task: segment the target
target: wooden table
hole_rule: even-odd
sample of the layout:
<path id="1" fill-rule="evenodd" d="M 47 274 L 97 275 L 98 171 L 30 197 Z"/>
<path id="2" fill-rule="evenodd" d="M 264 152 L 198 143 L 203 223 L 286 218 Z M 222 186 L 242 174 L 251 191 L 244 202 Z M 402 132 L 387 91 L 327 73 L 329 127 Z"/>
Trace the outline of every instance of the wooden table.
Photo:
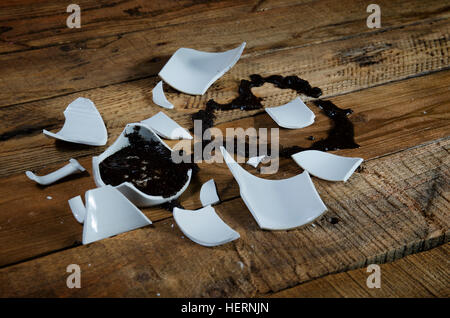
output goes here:
<path id="1" fill-rule="evenodd" d="M 81 10 L 81 29 L 66 27 L 66 3 L 56 0 L 17 0 L 0 2 L 0 297 L 167 296 L 288 296 L 292 297 L 327 296 L 335 297 L 368 296 L 450 296 L 449 254 L 450 74 L 450 1 L 405 0 L 401 1 L 378 0 L 381 10 L 381 29 L 371 29 L 366 26 L 368 0 L 343 0 L 191 1 L 118 1 L 78 0 Z M 227 223 L 241 234 L 241 239 L 220 247 L 204 248 L 183 237 L 170 213 L 158 207 L 142 210 L 155 224 L 85 246 L 81 245 L 82 226 L 73 218 L 66 200 L 95 187 L 91 174 L 83 175 L 46 187 L 40 187 L 26 178 L 23 171 L 31 169 L 41 174 L 60 168 L 70 158 L 76 158 L 91 172 L 91 157 L 104 151 L 105 147 L 93 147 L 57 142 L 44 136 L 41 129 L 57 131 L 64 123 L 63 110 L 79 95 L 93 99 L 108 128 L 109 146 L 127 123 L 144 120 L 162 109 L 152 102 L 151 90 L 159 80 L 157 73 L 177 48 L 188 47 L 208 51 L 221 51 L 235 47 L 244 40 L 247 46 L 239 62 L 202 96 L 190 96 L 166 87 L 168 99 L 176 105 L 174 110 L 162 110 L 187 129 L 192 127 L 191 114 L 205 107 L 205 102 L 211 98 L 224 102 L 234 99 L 239 81 L 255 73 L 263 75 L 297 75 L 322 88 L 324 98 L 343 108 L 351 108 L 358 149 L 334 151 L 338 154 L 365 158 L 363 168 L 344 183 L 313 180 L 328 209 L 327 213 L 312 224 L 290 231 L 269 232 L 259 229 L 239 195 L 238 187 L 225 164 L 200 164 L 201 171 L 180 199 L 186 209 L 200 208 L 199 193 L 201 185 L 211 178 L 215 178 L 222 203 L 215 209 Z M 280 143 L 284 146 L 311 144 L 307 136 L 324 137 L 330 127 L 329 119 L 310 102 L 306 102 L 317 116 L 314 125 L 298 130 L 280 129 Z M 216 126 L 224 131 L 228 127 L 277 127 L 265 111 L 237 111 L 218 112 Z M 267 84 L 253 90 L 269 106 L 281 105 L 294 98 L 297 93 Z M 368 289 L 366 267 L 371 263 L 381 264 L 382 284 L 380 289 Z M 78 264 L 81 268 L 81 289 L 68 289 L 66 284 L 68 264 Z M 300 173 L 301 169 L 290 159 L 281 159 L 279 172 L 269 178 L 285 178 Z M 334 225 L 328 221 L 331 216 L 339 220 Z"/>

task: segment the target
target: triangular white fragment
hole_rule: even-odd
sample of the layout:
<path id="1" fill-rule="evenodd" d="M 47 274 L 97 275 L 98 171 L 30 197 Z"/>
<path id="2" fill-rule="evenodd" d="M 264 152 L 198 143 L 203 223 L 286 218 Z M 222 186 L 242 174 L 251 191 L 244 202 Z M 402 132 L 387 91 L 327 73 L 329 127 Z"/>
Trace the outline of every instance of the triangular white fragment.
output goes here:
<path id="1" fill-rule="evenodd" d="M 180 48 L 175 52 L 159 73 L 159 75 L 164 81 L 177 90 L 188 94 L 199 95 L 203 95 L 212 84 L 233 66 L 239 59 L 247 43 L 243 42 L 239 47 L 224 52 L 214 53 L 200 51 L 188 48 Z"/>
<path id="2" fill-rule="evenodd" d="M 220 200 L 218 196 L 216 186 L 214 180 L 215 179 L 210 179 L 210 180 L 203 184 L 200 191 L 200 200 L 202 204 L 203 207 L 210 205 L 212 205 L 219 202 Z"/>
<path id="3" fill-rule="evenodd" d="M 299 227 L 312 221 L 321 215 L 327 209 L 316 190 L 307 172 L 295 176 L 287 179 L 277 180 L 262 179 L 251 174 L 241 167 L 228 153 L 222 146 L 221 151 L 227 165 L 238 184 L 240 189 L 240 194 L 244 202 L 261 228 L 271 230 L 285 230 Z"/>
<path id="4" fill-rule="evenodd" d="M 155 115 L 145 120 L 140 122 L 144 124 L 151 128 L 159 135 L 164 138 L 169 139 L 192 139 L 192 137 L 187 130 L 180 126 L 173 120 L 163 112 L 160 112 Z"/>
<path id="5" fill-rule="evenodd" d="M 111 186 L 104 186 L 106 187 L 97 188 L 86 192 L 86 215 L 84 219 L 83 236 L 82 240 L 83 244 L 87 244 L 122 233 L 130 231 L 153 223 L 118 190 Z"/>
<path id="6" fill-rule="evenodd" d="M 253 157 L 249 158 L 249 159 L 246 163 L 254 167 L 254 168 L 258 168 L 257 167 L 266 156 L 267 155 L 260 155 L 262 156 Z"/>
<path id="7" fill-rule="evenodd" d="M 276 123 L 280 126 L 285 128 L 294 129 L 302 128 L 306 127 L 310 125 L 314 122 L 315 116 L 313 112 L 307 107 L 299 97 L 284 105 L 276 107 L 268 107 L 264 109 Z"/>
<path id="8" fill-rule="evenodd" d="M 53 172 L 43 176 L 39 176 L 30 171 L 25 172 L 27 177 L 32 180 L 42 185 L 48 185 L 53 183 L 65 177 L 75 173 L 84 172 L 85 170 L 77 160 L 72 158 L 70 159 L 68 164 L 61 168 Z"/>
<path id="9" fill-rule="evenodd" d="M 168 101 L 164 93 L 163 88 L 163 82 L 161 81 L 153 88 L 152 93 L 153 102 L 159 106 L 169 109 L 173 109 L 174 105 Z"/>
<path id="10" fill-rule="evenodd" d="M 68 106 L 64 112 L 65 122 L 62 128 L 59 132 L 55 133 L 50 132 L 44 129 L 43 132 L 47 136 L 66 141 L 76 143 L 97 146 L 105 145 L 107 141 L 107 131 L 105 125 L 101 116 L 94 104 L 90 99 L 79 97 L 68 105 Z"/>
<path id="11" fill-rule="evenodd" d="M 345 157 L 315 150 L 309 150 L 305 151 L 302 151 L 291 156 L 296 163 L 311 174 L 319 178 L 330 181 L 347 181 L 348 179 L 363 161 L 362 158 Z"/>
<path id="12" fill-rule="evenodd" d="M 176 208 L 174 208 L 173 213 L 174 219 L 181 230 L 188 238 L 197 243 L 204 246 L 208 246 L 208 247 L 221 245 L 237 239 L 241 236 L 226 224 L 216 213 L 213 207 L 207 206 L 197 210 L 187 210 Z"/>

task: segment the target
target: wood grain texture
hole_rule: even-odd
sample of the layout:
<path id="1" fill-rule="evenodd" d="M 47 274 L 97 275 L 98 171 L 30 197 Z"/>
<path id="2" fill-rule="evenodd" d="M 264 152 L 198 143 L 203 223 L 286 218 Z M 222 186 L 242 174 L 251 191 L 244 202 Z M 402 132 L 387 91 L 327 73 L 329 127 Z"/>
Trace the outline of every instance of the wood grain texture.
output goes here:
<path id="1" fill-rule="evenodd" d="M 362 147 L 357 149 L 336 151 L 337 154 L 362 157 L 366 160 L 402 150 L 424 142 L 446 137 L 450 135 L 450 122 L 448 113 L 450 92 L 448 86 L 450 79 L 450 70 L 426 76 L 415 78 L 336 97 L 331 100 L 341 107 L 354 109 L 354 114 L 350 117 L 355 126 L 356 140 Z M 0 265 L 5 265 L 78 244 L 81 240 L 80 226 L 73 218 L 68 208 L 67 200 L 88 190 L 95 186 L 91 176 L 82 175 L 74 177 L 69 181 L 43 188 L 28 180 L 23 172 L 0 179 L 0 211 L 4 211 L 0 216 Z M 202 184 L 212 178 L 215 179 L 221 199 L 228 200 L 239 196 L 239 191 L 231 175 L 225 165 L 218 163 L 214 164 L 200 163 L 201 171 L 192 181 L 188 189 L 180 198 L 182 203 L 186 208 L 195 209 L 200 207 L 199 192 Z M 317 139 L 325 136 L 330 126 L 329 119 L 314 106 L 310 105 L 316 114 L 316 124 L 300 130 L 280 129 L 280 143 L 287 146 L 296 145 L 307 146 L 312 142 L 306 139 L 312 134 Z M 226 129 L 236 127 L 274 128 L 278 127 L 266 113 L 216 126 L 225 133 Z M 279 161 L 280 168 L 276 174 L 263 176 L 269 178 L 288 178 L 300 172 L 300 168 L 289 158 Z M 31 154 L 25 158 L 14 156 L 12 152 L 7 164 L 24 170 L 23 162 L 40 160 L 41 157 L 33 158 Z M 145 209 L 152 221 L 169 217 L 170 213 L 158 208 Z M 38 174 L 44 174 L 54 170 L 66 163 L 62 162 L 58 164 L 50 164 L 44 169 L 39 169 Z M 91 172 L 91 157 L 84 157 L 80 159 L 81 164 Z M 64 155 L 72 156 L 72 149 L 65 149 Z M 256 169 L 248 168 L 250 172 L 256 173 Z M 52 196 L 53 200 L 47 200 L 46 196 Z M 51 144 L 46 151 L 55 147 Z"/>
<path id="2" fill-rule="evenodd" d="M 180 25 L 173 25 L 126 34 L 122 33 L 85 39 L 55 46 L 44 46 L 34 49 L 0 54 L 0 72 L 8 76 L 0 78 L 0 107 L 18 103 L 52 97 L 89 89 L 156 75 L 174 51 L 180 47 L 192 47 L 194 42 L 196 50 L 219 51 L 232 48 L 244 41 L 248 42 L 244 57 L 265 52 L 320 43 L 346 37 L 377 33 L 392 29 L 399 29 L 408 25 L 415 25 L 420 22 L 429 23 L 448 18 L 449 14 L 448 6 L 439 1 L 424 5 L 420 0 L 405 4 L 382 0 L 386 13 L 384 29 L 375 31 L 366 27 L 365 22 L 367 15 L 366 9 L 368 2 L 355 4 L 353 0 L 345 3 L 328 0 L 315 3 L 312 7 L 310 2 L 289 6 L 276 6 L 270 10 L 252 12 L 255 2 L 246 3 L 247 8 L 233 5 L 228 8 L 212 10 L 212 16 L 207 19 L 194 19 Z M 208 7 L 204 6 L 205 14 L 207 18 Z M 102 34 L 94 25 L 93 31 Z M 2 36 L 7 36 L 8 32 L 4 32 Z M 351 11 L 347 8 L 356 6 Z"/>
<path id="3" fill-rule="evenodd" d="M 226 296 L 257 296 L 279 291 L 325 275 L 363 267 L 368 264 L 389 262 L 448 242 L 450 205 L 449 200 L 449 160 L 450 138 L 366 162 L 364 171 L 355 174 L 345 183 L 334 183 L 313 179 L 316 187 L 329 210 L 326 215 L 309 225 L 290 231 L 262 231 L 256 224 L 241 199 L 234 199 L 218 205 L 216 209 L 225 222 L 240 233 L 241 239 L 217 248 L 207 248 L 199 246 L 185 238 L 170 219 L 155 223 L 153 227 L 142 228 L 85 246 L 80 246 L 30 261 L 0 269 L 0 296 L 28 296 L 34 297 L 53 296 L 157 296 Z M 73 263 L 81 265 L 82 280 L 80 289 L 67 289 L 66 284 L 66 267 Z M 338 218 L 338 222 L 333 224 L 326 220 L 331 216 Z"/>
<path id="4" fill-rule="evenodd" d="M 369 37 L 348 39 L 336 42 L 274 52 L 245 59 L 241 61 L 203 96 L 191 96 L 168 90 L 168 98 L 175 104 L 176 109 L 166 112 L 183 127 L 192 127 L 191 113 L 203 108 L 208 99 L 213 98 L 223 102 L 235 98 L 238 82 L 253 73 L 290 75 L 297 74 L 323 89 L 325 98 L 387 83 L 447 68 L 449 64 L 449 20 L 429 24 L 423 24 L 402 29 L 373 35 Z M 2 148 L 0 155 L 1 176 L 29 169 L 39 169 L 45 164 L 59 163 L 70 158 L 102 152 L 104 148 L 76 146 L 62 143 L 57 143 L 41 134 L 43 128 L 55 131 L 61 127 L 63 122 L 63 111 L 72 100 L 79 96 L 90 98 L 95 102 L 107 125 L 110 145 L 127 123 L 146 119 L 162 109 L 151 102 L 151 90 L 156 83 L 156 79 L 147 79 L 133 82 L 120 84 L 41 101 L 0 108 L 0 144 Z M 282 105 L 297 96 L 292 90 L 279 90 L 268 84 L 255 90 L 255 94 L 264 97 L 265 106 Z M 262 110 L 248 112 L 238 110 L 219 113 L 217 124 L 231 121 L 256 114 Z M 447 93 L 445 86 L 440 88 L 443 94 Z M 394 98 L 392 96 L 384 95 L 385 100 Z M 440 80 L 449 82 L 448 78 Z"/>
<path id="5" fill-rule="evenodd" d="M 169 27 L 187 27 L 200 21 L 206 25 L 216 18 L 235 22 L 262 15 L 277 23 L 275 32 L 280 33 L 279 24 L 287 23 L 274 15 L 281 16 L 289 10 L 294 11 L 302 19 L 304 26 L 295 24 L 295 20 L 286 22 L 294 27 L 292 31 L 305 31 L 299 36 L 306 37 L 315 28 L 315 41 L 346 35 L 353 34 L 357 25 L 365 25 L 367 1 L 343 1 L 341 8 L 331 1 L 298 0 L 294 1 L 275 0 L 265 1 L 194 1 L 190 0 L 176 1 L 154 1 L 132 0 L 110 1 L 82 0 L 77 2 L 81 9 L 82 25 L 80 29 L 71 29 L 66 26 L 66 20 L 69 15 L 66 11 L 67 4 L 59 1 L 44 1 L 21 0 L 14 3 L 10 1 L 0 4 L 0 54 L 41 48 L 85 41 L 90 39 L 135 33 L 141 31 L 147 32 L 162 29 L 162 33 Z M 381 1 L 377 3 L 383 8 L 383 28 L 391 28 L 402 24 L 413 23 L 427 19 L 444 17 L 448 16 L 448 4 L 441 1 L 427 1 L 408 0 L 400 2 Z M 349 6 L 353 7 L 343 15 L 334 10 Z M 166 42 L 158 42 L 159 46 L 170 44 Z M 368 32 L 370 29 L 361 29 L 357 32 Z M 329 31 L 334 26 L 334 35 Z M 344 26 L 336 32 L 337 26 Z"/>
<path id="6" fill-rule="evenodd" d="M 296 297 L 310 296 L 357 297 L 449 296 L 448 253 L 449 230 L 450 98 L 450 7 L 447 1 L 377 1 L 382 10 L 382 29 L 367 29 L 366 24 L 368 0 L 297 0 L 205 1 L 81 0 L 82 29 L 68 29 L 65 25 L 67 4 L 54 0 L 15 0 L 0 3 L 0 206 L 0 297 L 87 296 L 224 296 L 228 297 L 251 296 Z M 63 109 L 78 96 L 92 98 L 107 124 L 110 145 L 127 123 L 142 120 L 162 110 L 152 103 L 151 91 L 158 80 L 156 74 L 178 47 L 190 47 L 210 51 L 222 51 L 236 46 L 246 40 L 247 47 L 240 61 L 202 96 L 188 96 L 165 86 L 165 91 L 175 110 L 163 110 L 183 126 L 191 128 L 191 114 L 203 108 L 209 98 L 225 103 L 235 97 L 238 82 L 253 73 L 297 75 L 324 89 L 324 97 L 343 108 L 352 108 L 355 112 L 349 117 L 355 126 L 356 140 L 362 148 L 334 152 L 338 154 L 365 158 L 364 166 L 345 183 L 334 183 L 312 178 L 328 209 L 327 213 L 309 225 L 290 231 L 269 232 L 259 229 L 240 197 L 238 187 L 224 163 L 200 164 L 201 170 L 180 200 L 187 209 L 200 208 L 199 193 L 201 185 L 211 178 L 215 179 L 222 202 L 215 208 L 224 220 L 241 234 L 241 240 L 216 248 L 204 248 L 185 238 L 169 213 L 158 207 L 142 210 L 155 224 L 85 246 L 80 245 L 82 226 L 74 220 L 67 203 L 68 199 L 95 187 L 91 174 L 91 156 L 106 149 L 64 143 L 43 137 L 42 129 L 57 131 L 63 124 Z M 280 144 L 307 146 L 312 142 L 307 137 L 323 138 L 330 127 L 330 121 L 305 96 L 301 96 L 316 114 L 316 124 L 300 130 L 280 129 Z M 222 131 L 234 127 L 277 128 L 276 124 L 263 110 L 249 111 L 218 112 L 217 127 Z M 89 171 L 48 187 L 40 187 L 25 178 L 24 170 L 31 169 L 43 174 L 59 168 L 71 157 L 77 158 Z M 267 107 L 284 104 L 296 96 L 294 91 L 277 89 L 268 84 L 253 89 Z M 382 290 L 367 290 L 365 267 L 371 263 L 382 263 Z M 82 289 L 73 290 L 66 288 L 66 266 L 74 262 L 82 267 Z M 261 177 L 272 179 L 287 178 L 303 171 L 290 159 L 280 159 L 278 173 Z M 247 166 L 247 170 L 258 176 L 258 171 Z"/>
<path id="7" fill-rule="evenodd" d="M 271 295 L 270 297 L 280 298 L 291 297 L 395 297 L 444 297 L 448 298 L 450 295 L 450 283 L 449 260 L 450 244 L 445 244 L 431 250 L 407 256 L 394 262 L 380 265 L 381 273 L 381 288 L 367 288 L 366 281 L 370 273 L 364 268 L 327 276 L 300 285 Z"/>

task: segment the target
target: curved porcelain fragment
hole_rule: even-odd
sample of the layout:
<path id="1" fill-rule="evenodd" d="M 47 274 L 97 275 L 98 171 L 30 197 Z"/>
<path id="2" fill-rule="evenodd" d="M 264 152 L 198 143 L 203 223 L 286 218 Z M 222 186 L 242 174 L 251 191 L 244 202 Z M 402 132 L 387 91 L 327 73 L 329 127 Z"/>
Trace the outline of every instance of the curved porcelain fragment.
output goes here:
<path id="1" fill-rule="evenodd" d="M 302 151 L 291 156 L 296 163 L 311 174 L 319 178 L 330 181 L 347 181 L 348 179 L 363 161 L 362 158 L 343 157 L 325 152 L 314 150 L 309 150 L 305 151 Z"/>
<path id="2" fill-rule="evenodd" d="M 173 109 L 174 105 L 168 101 L 164 93 L 163 88 L 163 81 L 161 81 L 153 88 L 152 92 L 152 96 L 153 102 L 159 106 L 169 109 Z"/>
<path id="3" fill-rule="evenodd" d="M 200 191 L 200 200 L 202 204 L 203 207 L 210 205 L 216 204 L 216 203 L 220 202 L 220 200 L 218 196 L 216 186 L 214 180 L 215 179 L 210 179 L 210 180 L 203 184 Z"/>
<path id="4" fill-rule="evenodd" d="M 86 207 L 86 214 L 84 220 L 82 243 L 87 244 L 122 233 L 129 231 L 148 225 L 153 224 L 150 220 L 118 190 L 111 186 L 107 186 L 87 191 L 85 195 Z"/>
<path id="5" fill-rule="evenodd" d="M 287 179 L 277 180 L 270 180 L 257 177 L 249 173 L 238 164 L 228 153 L 222 146 L 221 151 L 228 167 L 238 183 L 240 190 L 240 195 L 260 227 L 264 229 L 273 230 L 285 230 L 295 228 L 311 222 L 322 214 L 327 209 L 316 190 L 307 172 L 295 176 Z"/>
<path id="6" fill-rule="evenodd" d="M 68 202 L 72 212 L 76 220 L 80 223 L 84 223 L 84 221 L 86 213 L 86 209 L 82 201 L 81 196 L 76 196 L 76 197 L 69 199 Z"/>
<path id="7" fill-rule="evenodd" d="M 79 97 L 68 105 L 68 106 L 64 112 L 65 122 L 61 130 L 57 133 L 50 132 L 44 129 L 43 132 L 47 136 L 69 142 L 97 146 L 105 145 L 107 141 L 107 131 L 105 125 L 101 116 L 94 104 L 90 99 Z"/>
<path id="8" fill-rule="evenodd" d="M 187 210 L 176 208 L 174 208 L 173 213 L 174 218 L 181 231 L 191 240 L 198 244 L 209 247 L 222 245 L 237 239 L 240 237 L 239 233 L 230 228 L 216 213 L 214 208 L 209 205 L 198 210 Z"/>
<path id="9" fill-rule="evenodd" d="M 164 138 L 169 139 L 194 139 L 187 130 L 182 127 L 163 112 L 158 112 L 157 114 L 145 120 L 140 122 L 144 124 L 151 128 L 159 135 Z"/>
<path id="10" fill-rule="evenodd" d="M 139 126 L 140 130 L 139 132 L 143 138 L 159 142 L 171 151 L 173 150 L 165 144 L 151 128 L 144 124 L 140 123 L 132 123 L 127 125 L 122 133 L 114 143 L 104 152 L 101 155 L 92 157 L 94 181 L 98 187 L 102 187 L 106 185 L 103 181 L 100 174 L 99 164 L 108 157 L 120 150 L 130 145 L 128 138 L 125 135 L 133 132 L 135 126 Z M 187 171 L 188 179 L 185 184 L 175 195 L 165 198 L 162 196 L 155 196 L 149 195 L 139 190 L 130 182 L 125 182 L 115 187 L 127 197 L 131 202 L 140 207 L 146 207 L 158 205 L 178 198 L 187 188 L 191 179 L 192 171 L 191 169 Z"/>
<path id="11" fill-rule="evenodd" d="M 197 95 L 203 95 L 212 84 L 233 66 L 239 59 L 247 43 L 243 42 L 239 47 L 224 52 L 214 53 L 200 51 L 188 48 L 180 48 L 175 52 L 159 73 L 159 75 L 164 81 L 177 90 L 188 94 Z"/>
<path id="12" fill-rule="evenodd" d="M 306 127 L 310 125 L 314 122 L 315 116 L 313 112 L 307 107 L 299 97 L 284 105 L 276 107 L 268 107 L 264 109 L 276 123 L 280 126 L 285 128 L 294 129 L 302 128 Z"/>
<path id="13" fill-rule="evenodd" d="M 260 155 L 262 156 L 253 157 L 249 158 L 249 159 L 246 163 L 254 167 L 255 168 L 263 161 L 266 156 L 267 155 Z"/>
<path id="14" fill-rule="evenodd" d="M 55 171 L 44 176 L 38 176 L 33 173 L 34 172 L 28 171 L 25 172 L 27 177 L 32 180 L 42 185 L 48 185 L 53 183 L 63 178 L 75 173 L 84 172 L 85 170 L 78 161 L 74 159 L 70 159 L 68 164 L 61 168 Z"/>

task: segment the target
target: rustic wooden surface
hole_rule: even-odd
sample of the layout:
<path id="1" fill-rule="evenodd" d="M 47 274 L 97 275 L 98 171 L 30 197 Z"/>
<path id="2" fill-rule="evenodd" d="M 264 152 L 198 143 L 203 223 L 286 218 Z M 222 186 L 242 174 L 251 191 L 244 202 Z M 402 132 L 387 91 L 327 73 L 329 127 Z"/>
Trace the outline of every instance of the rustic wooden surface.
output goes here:
<path id="1" fill-rule="evenodd" d="M 382 29 L 370 29 L 365 26 L 367 1 L 278 0 L 266 1 L 102 1 L 84 0 L 78 2 L 82 10 L 82 28 L 67 29 L 65 7 L 58 1 L 15 0 L 0 3 L 0 239 L 0 296 L 174 296 L 268 296 L 281 297 L 336 296 L 355 297 L 449 296 L 448 249 L 449 218 L 450 78 L 450 3 L 446 1 L 377 1 L 382 10 Z M 313 224 L 292 231 L 271 232 L 259 230 L 239 195 L 239 189 L 224 164 L 200 164 L 201 171 L 180 199 L 185 208 L 200 208 L 199 192 L 202 183 L 214 177 L 223 202 L 215 208 L 226 222 L 241 234 L 241 239 L 221 247 L 205 249 L 182 237 L 169 212 L 156 208 L 143 209 L 154 225 L 85 246 L 80 245 L 82 228 L 74 219 L 67 205 L 67 200 L 95 186 L 91 177 L 91 156 L 102 152 L 106 147 L 90 147 L 57 142 L 42 135 L 42 128 L 57 131 L 64 121 L 62 113 L 68 103 L 78 96 L 92 98 L 107 124 L 110 145 L 127 123 L 144 119 L 161 110 L 151 99 L 151 91 L 158 80 L 156 73 L 178 47 L 190 47 L 212 51 L 229 49 L 246 40 L 247 46 L 240 61 L 201 97 L 185 95 L 167 87 L 167 94 L 176 109 L 165 112 L 185 127 L 192 127 L 190 115 L 203 107 L 210 97 L 224 102 L 236 96 L 238 82 L 252 73 L 298 75 L 323 89 L 324 96 L 343 108 L 352 108 L 356 139 L 362 148 L 334 152 L 365 158 L 364 168 L 345 183 L 332 183 L 313 178 L 317 189 L 329 210 Z M 30 168 L 44 174 L 61 166 L 71 157 L 76 158 L 88 169 L 88 173 L 48 187 L 38 187 L 22 173 Z M 229 127 L 278 127 L 263 111 L 236 111 L 218 113 L 217 127 L 224 130 Z M 320 139 L 330 127 L 329 120 L 308 101 L 317 118 L 315 124 L 302 130 L 280 130 L 280 145 L 306 145 L 311 134 Z M 265 85 L 254 90 L 266 106 L 281 105 L 296 96 L 294 92 Z M 382 264 L 383 281 L 381 290 L 367 289 L 365 267 L 372 263 Z M 66 288 L 66 266 L 74 262 L 82 267 L 82 288 L 78 290 Z M 302 171 L 291 159 L 281 159 L 279 172 L 267 178 L 286 178 Z M 340 219 L 336 225 L 326 221 L 331 216 Z"/>

